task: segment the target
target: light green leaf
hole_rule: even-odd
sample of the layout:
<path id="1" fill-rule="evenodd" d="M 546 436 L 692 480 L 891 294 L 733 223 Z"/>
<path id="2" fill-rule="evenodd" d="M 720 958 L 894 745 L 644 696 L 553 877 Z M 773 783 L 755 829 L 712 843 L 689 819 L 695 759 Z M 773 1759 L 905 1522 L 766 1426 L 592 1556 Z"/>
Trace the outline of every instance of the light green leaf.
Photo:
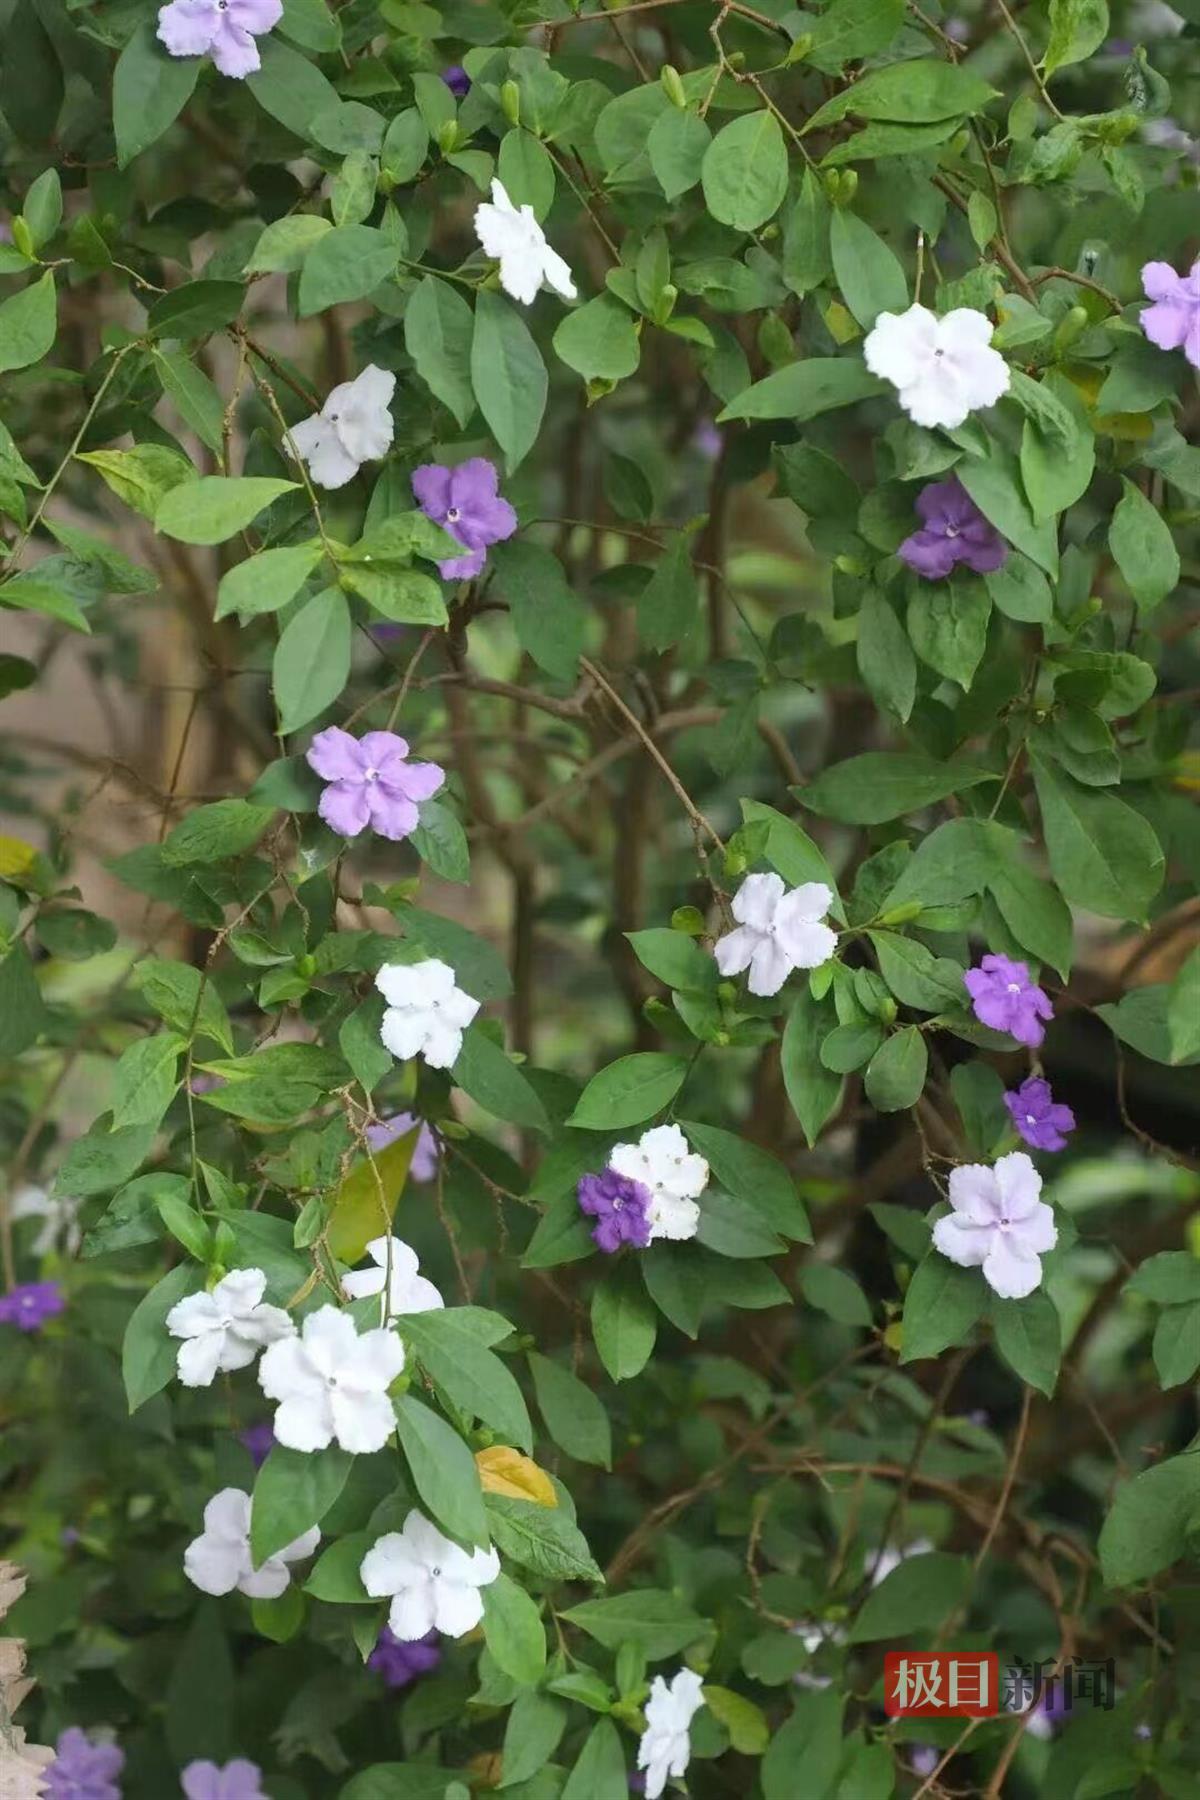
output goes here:
<path id="1" fill-rule="evenodd" d="M 640 339 L 634 320 L 627 308 L 610 295 L 604 294 L 565 314 L 554 334 L 553 345 L 558 358 L 588 381 L 616 382 L 636 372 L 640 357 Z"/>
<path id="2" fill-rule="evenodd" d="M 546 404 L 548 379 L 542 357 L 526 325 L 512 304 L 484 289 L 477 294 L 471 353 L 471 382 L 481 413 L 505 456 L 509 473 L 519 466 L 537 438 Z"/>
<path id="3" fill-rule="evenodd" d="M 531 1350 L 528 1358 L 540 1410 L 551 1437 L 558 1446 L 577 1460 L 611 1469 L 612 1453 L 611 1428 L 606 1409 L 590 1388 L 558 1363 Z"/>
<path id="4" fill-rule="evenodd" d="M 707 210 L 718 222 L 744 232 L 755 231 L 776 213 L 787 191 L 788 157 L 780 125 L 772 112 L 764 109 L 743 115 L 722 128 L 705 151 L 702 166 L 702 180 Z"/>
<path id="5" fill-rule="evenodd" d="M 235 477 L 209 476 L 182 483 L 170 489 L 159 502 L 155 517 L 156 530 L 189 544 L 210 545 L 223 542 L 245 528 L 280 495 L 296 490 L 298 483 L 267 477 Z"/>
<path id="6" fill-rule="evenodd" d="M 428 275 L 421 280 L 408 301 L 404 317 L 405 346 L 418 374 L 438 400 L 452 413 L 460 427 L 465 427 L 476 407 L 471 382 L 471 349 L 474 321 L 470 307 L 449 283 Z"/>
<path id="7" fill-rule="evenodd" d="M 54 274 L 48 269 L 39 279 L 0 303 L 0 372 L 23 369 L 39 361 L 51 348 L 55 339 L 57 323 L 57 301 Z"/>
<path id="8" fill-rule="evenodd" d="M 273 661 L 272 687 L 280 717 L 280 731 L 285 736 L 313 720 L 340 695 L 349 677 L 352 627 L 349 609 L 344 594 L 331 586 L 304 602 L 285 628 L 277 644 Z"/>
<path id="9" fill-rule="evenodd" d="M 299 546 L 264 550 L 236 565 L 222 577 L 219 584 L 215 617 L 219 619 L 235 612 L 245 618 L 279 610 L 295 597 L 323 553 L 319 539 Z"/>
<path id="10" fill-rule="evenodd" d="M 489 1539 L 478 1470 L 468 1447 L 449 1424 L 411 1394 L 401 1394 L 394 1399 L 398 1435 L 418 1493 L 430 1513 L 448 1534 L 469 1544 L 487 1546 Z"/>
<path id="11" fill-rule="evenodd" d="M 1123 496 L 1114 513 L 1109 530 L 1109 548 L 1141 612 L 1149 611 L 1161 603 L 1179 583 L 1181 568 L 1179 554 L 1171 531 L 1160 513 L 1132 481 L 1122 477 Z"/>
<path id="12" fill-rule="evenodd" d="M 396 242 L 381 230 L 359 224 L 337 226 L 315 242 L 304 257 L 299 283 L 299 313 L 303 317 L 323 311 L 335 305 L 365 298 L 394 272 L 400 259 Z"/>
<path id="13" fill-rule="evenodd" d="M 881 312 L 904 312 L 909 302 L 907 280 L 900 262 L 887 244 L 865 222 L 843 207 L 833 209 L 830 224 L 830 245 L 834 274 L 846 304 L 853 316 L 864 329 L 870 329 Z"/>
<path id="14" fill-rule="evenodd" d="M 743 391 L 718 416 L 718 423 L 741 419 L 789 419 L 798 424 L 885 391 L 883 382 L 868 372 L 861 360 L 848 356 L 832 358 L 808 358 L 785 366 Z"/>

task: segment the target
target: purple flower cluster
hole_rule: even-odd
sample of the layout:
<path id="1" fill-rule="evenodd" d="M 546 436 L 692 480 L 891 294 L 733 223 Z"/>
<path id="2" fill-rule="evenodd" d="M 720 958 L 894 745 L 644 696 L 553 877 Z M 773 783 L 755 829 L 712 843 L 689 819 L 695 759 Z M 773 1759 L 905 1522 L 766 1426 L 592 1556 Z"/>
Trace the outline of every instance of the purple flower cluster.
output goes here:
<path id="1" fill-rule="evenodd" d="M 409 1642 L 398 1639 L 386 1625 L 382 1630 L 375 1646 L 368 1659 L 367 1666 L 382 1675 L 387 1686 L 397 1689 L 406 1686 L 438 1666 L 442 1657 L 435 1630 L 417 1640 Z"/>
<path id="2" fill-rule="evenodd" d="M 965 972 L 964 983 L 970 995 L 975 1015 L 980 1022 L 993 1029 L 1008 1033 L 1019 1042 L 1030 1047 L 1040 1046 L 1045 1034 L 1042 1022 L 1053 1019 L 1053 1007 L 1046 993 L 1033 982 L 1026 963 L 990 953 L 982 958 L 980 966 Z"/>
<path id="3" fill-rule="evenodd" d="M 945 578 L 960 562 L 979 575 L 1000 569 L 1007 557 L 1008 545 L 975 505 L 955 475 L 945 481 L 927 485 L 917 498 L 916 509 L 924 524 L 902 543 L 897 554 L 918 574 L 929 581 Z"/>
<path id="4" fill-rule="evenodd" d="M 1075 1129 L 1076 1121 L 1072 1109 L 1064 1104 L 1054 1102 L 1050 1084 L 1043 1078 L 1029 1077 L 1017 1090 L 1005 1092 L 1004 1101 L 1016 1130 L 1024 1141 L 1033 1148 L 1044 1151 L 1059 1151 L 1066 1147 L 1066 1135 Z"/>
<path id="5" fill-rule="evenodd" d="M 462 545 L 467 554 L 441 562 L 438 569 L 445 579 L 472 579 L 482 571 L 488 546 L 513 536 L 519 523 L 511 505 L 498 494 L 498 470 L 488 459 L 476 457 L 454 467 L 434 464 L 420 465 L 412 475 L 412 489 L 422 511 Z"/>
<path id="6" fill-rule="evenodd" d="M 44 1793 L 48 1800 L 121 1800 L 121 1790 L 117 1780 L 124 1766 L 124 1754 L 115 1743 L 94 1742 L 80 1727 L 69 1727 L 62 1732 L 57 1740 L 55 1759 L 44 1773 Z"/>
<path id="7" fill-rule="evenodd" d="M 641 1183 L 622 1175 L 610 1166 L 599 1173 L 585 1174 L 578 1183 L 577 1194 L 580 1210 L 598 1221 L 591 1234 L 594 1242 L 605 1253 L 614 1254 L 625 1244 L 644 1249 L 650 1241 L 649 1210 L 652 1198 L 650 1191 Z"/>
<path id="8" fill-rule="evenodd" d="M 36 1332 L 51 1318 L 63 1312 L 66 1304 L 60 1285 L 51 1280 L 18 1284 L 9 1292 L 0 1297 L 0 1324 L 13 1325 L 25 1332 Z"/>
<path id="9" fill-rule="evenodd" d="M 369 731 L 359 740 L 337 727 L 329 727 L 315 735 L 305 757 L 309 765 L 326 784 L 317 806 L 320 816 L 331 829 L 346 837 L 355 837 L 366 828 L 394 842 L 408 837 L 419 823 L 418 803 L 432 797 L 445 783 L 445 771 L 436 764 L 408 761 L 409 742 L 391 731 Z"/>
<path id="10" fill-rule="evenodd" d="M 187 1765 L 181 1773 L 181 1787 L 186 1800 L 266 1800 L 261 1784 L 261 1769 L 248 1759 L 236 1758 L 222 1766 L 208 1760 L 196 1760 Z"/>

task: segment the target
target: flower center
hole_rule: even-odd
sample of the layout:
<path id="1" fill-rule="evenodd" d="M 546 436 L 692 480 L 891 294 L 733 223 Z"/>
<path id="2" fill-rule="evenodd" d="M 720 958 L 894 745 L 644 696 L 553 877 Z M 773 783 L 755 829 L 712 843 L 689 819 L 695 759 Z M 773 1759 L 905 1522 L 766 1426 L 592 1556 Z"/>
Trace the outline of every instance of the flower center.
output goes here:
<path id="1" fill-rule="evenodd" d="M 941 359 L 945 353 L 942 348 L 935 348 L 933 353 L 935 358 Z"/>
<path id="2" fill-rule="evenodd" d="M 1025 1116 L 1025 1122 L 1031 1125 L 1036 1122 L 1035 1117 L 1032 1113 L 1027 1113 Z"/>
<path id="3" fill-rule="evenodd" d="M 380 772 L 375 767 L 368 767 L 364 774 L 364 780 L 369 783 L 376 781 Z"/>
<path id="4" fill-rule="evenodd" d="M 432 1579 L 436 1579 L 440 1578 L 442 1572 L 440 1566 L 434 1566 L 430 1571 Z"/>
<path id="5" fill-rule="evenodd" d="M 459 508 L 453 506 L 447 509 L 446 517 L 448 522 L 453 523 L 458 521 L 461 515 Z"/>
<path id="6" fill-rule="evenodd" d="M 1002 1216 L 998 1222 L 1001 1228 L 1006 1229 L 1009 1227 L 1011 1222 L 1008 1216 Z"/>
<path id="7" fill-rule="evenodd" d="M 950 539 L 956 539 L 959 533 L 957 526 L 951 524 L 946 527 L 945 536 Z"/>
<path id="8" fill-rule="evenodd" d="M 623 1207 L 623 1201 L 621 1197 L 618 1196 L 613 1199 L 612 1206 L 614 1211 L 620 1211 Z"/>
<path id="9" fill-rule="evenodd" d="M 1019 994 L 1021 990 L 1020 984 L 1015 982 L 1008 982 L 1006 991 L 1013 994 Z"/>

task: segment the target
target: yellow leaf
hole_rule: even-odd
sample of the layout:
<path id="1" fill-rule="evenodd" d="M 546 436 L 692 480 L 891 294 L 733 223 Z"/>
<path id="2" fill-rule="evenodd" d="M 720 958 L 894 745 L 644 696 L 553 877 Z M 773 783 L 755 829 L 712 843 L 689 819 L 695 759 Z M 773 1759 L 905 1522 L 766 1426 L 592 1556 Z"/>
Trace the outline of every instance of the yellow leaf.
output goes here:
<path id="1" fill-rule="evenodd" d="M 36 861 L 37 852 L 34 847 L 15 837 L 0 836 L 0 878 L 19 877 L 28 872 Z"/>
<path id="2" fill-rule="evenodd" d="M 361 1258 L 369 1242 L 388 1233 L 397 1203 L 405 1185 L 419 1130 L 419 1125 L 374 1156 L 373 1163 L 365 1158 L 353 1165 L 339 1187 L 331 1211 L 327 1241 L 334 1256 L 344 1263 L 353 1264 Z"/>
<path id="3" fill-rule="evenodd" d="M 512 1498 L 532 1501 L 547 1507 L 557 1507 L 557 1496 L 551 1480 L 537 1464 L 513 1448 L 501 1445 L 476 1452 L 475 1458 L 483 1490 Z"/>

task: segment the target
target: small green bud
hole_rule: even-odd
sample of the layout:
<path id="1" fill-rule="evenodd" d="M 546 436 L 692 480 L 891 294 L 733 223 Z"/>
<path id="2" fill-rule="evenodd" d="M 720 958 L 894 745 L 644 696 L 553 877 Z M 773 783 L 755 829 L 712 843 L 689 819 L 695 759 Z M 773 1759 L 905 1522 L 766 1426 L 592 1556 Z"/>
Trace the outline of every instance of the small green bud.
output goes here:
<path id="1" fill-rule="evenodd" d="M 840 173 L 840 191 L 839 204 L 845 206 L 851 203 L 856 194 L 859 181 L 858 171 L 852 169 L 843 169 Z"/>
<path id="2" fill-rule="evenodd" d="M 520 91 L 516 82 L 510 79 L 503 83 L 500 90 L 500 102 L 503 113 L 510 126 L 517 127 L 520 122 Z"/>
<path id="3" fill-rule="evenodd" d="M 669 64 L 664 64 L 660 71 L 660 83 L 669 100 L 679 109 L 685 109 L 687 104 L 686 95 L 681 77 L 676 68 Z"/>
<path id="4" fill-rule="evenodd" d="M 834 567 L 841 574 L 853 577 L 861 576 L 865 571 L 860 560 L 855 557 L 845 553 L 840 553 L 834 560 Z"/>
<path id="5" fill-rule="evenodd" d="M 703 935 L 705 927 L 704 917 L 697 907 L 691 906 L 684 906 L 677 909 L 672 913 L 670 923 L 672 929 L 692 937 L 697 937 Z"/>
<path id="6" fill-rule="evenodd" d="M 457 147 L 460 136 L 460 130 L 456 119 L 448 119 L 443 121 L 438 128 L 436 140 L 440 151 L 443 156 L 448 155 Z M 516 86 L 509 82 L 506 86 Z"/>
<path id="7" fill-rule="evenodd" d="M 1090 321 L 1087 310 L 1079 303 L 1070 308 L 1058 324 L 1053 337 L 1053 349 L 1061 356 L 1083 333 L 1088 327 Z"/>
<path id="8" fill-rule="evenodd" d="M 308 979 L 317 973 L 317 965 L 316 958 L 310 953 L 306 953 L 296 958 L 295 966 L 297 973 Z"/>
<path id="9" fill-rule="evenodd" d="M 746 858 L 740 851 L 731 848 L 725 855 L 725 872 L 729 877 L 733 878 L 744 874 L 748 865 Z"/>
<path id="10" fill-rule="evenodd" d="M 794 39 L 785 59 L 785 67 L 804 61 L 808 56 L 814 44 L 814 34 L 805 32 Z"/>
<path id="11" fill-rule="evenodd" d="M 898 1008 L 892 995 L 886 995 L 878 1002 L 877 1011 L 879 1018 L 886 1024 L 891 1024 L 896 1020 Z"/>
<path id="12" fill-rule="evenodd" d="M 877 921 L 880 926 L 891 927 L 910 922 L 918 917 L 924 909 L 922 902 L 914 900 L 902 903 L 881 915 Z"/>
<path id="13" fill-rule="evenodd" d="M 737 990 L 735 984 L 729 981 L 723 981 L 718 985 L 717 994 L 719 999 L 726 1003 L 732 1002 L 736 997 Z"/>
<path id="14" fill-rule="evenodd" d="M 25 256 L 33 258 L 35 254 L 35 248 L 29 227 L 23 216 L 18 213 L 11 221 L 12 238 L 15 247 Z"/>
<path id="15" fill-rule="evenodd" d="M 678 289 L 673 283 L 665 283 L 659 291 L 654 307 L 653 317 L 655 323 L 661 326 L 667 322 L 673 311 L 678 298 Z"/>
<path id="16" fill-rule="evenodd" d="M 727 56 L 726 61 L 727 65 L 731 68 L 739 70 L 744 67 L 746 60 L 745 51 L 737 50 Z"/>

